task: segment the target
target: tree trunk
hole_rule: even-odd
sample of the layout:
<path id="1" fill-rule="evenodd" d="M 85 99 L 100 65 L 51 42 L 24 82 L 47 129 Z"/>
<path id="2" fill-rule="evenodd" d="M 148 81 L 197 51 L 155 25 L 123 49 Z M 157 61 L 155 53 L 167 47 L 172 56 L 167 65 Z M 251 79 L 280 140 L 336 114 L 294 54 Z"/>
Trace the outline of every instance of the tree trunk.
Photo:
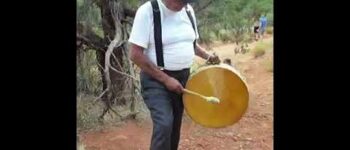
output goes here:
<path id="1" fill-rule="evenodd" d="M 96 57 L 98 64 L 100 73 L 102 77 L 102 93 L 94 101 L 94 102 L 101 99 L 105 106 L 100 119 L 103 119 L 106 113 L 112 111 L 122 119 L 132 116 L 134 118 L 137 113 L 135 109 L 135 101 L 141 99 L 139 82 L 135 77 L 135 70 L 132 63 L 128 58 L 128 53 L 126 43 L 128 36 L 129 36 L 127 30 L 128 25 L 132 25 L 130 20 L 126 17 L 134 17 L 136 11 L 130 8 L 125 4 L 129 1 L 123 0 L 92 0 L 100 9 L 102 29 L 103 31 L 103 38 L 97 35 L 93 30 L 92 26 L 90 26 L 83 21 L 78 21 L 77 28 L 77 49 L 81 50 L 85 47 L 96 50 Z M 119 115 L 116 110 L 114 110 L 112 106 L 121 105 L 126 105 L 130 105 L 131 113 L 126 116 Z M 142 4 L 146 0 L 140 1 Z M 76 51 L 80 53 L 84 51 Z"/>
<path id="2" fill-rule="evenodd" d="M 134 91 L 132 85 L 134 81 L 123 75 L 115 71 L 116 70 L 120 72 L 126 72 L 126 71 L 130 65 L 128 61 L 127 54 L 125 54 L 126 50 L 126 46 L 122 43 L 119 47 L 115 47 L 110 58 L 110 64 L 113 69 L 109 69 L 109 79 L 106 79 L 104 70 L 101 67 L 100 71 L 103 77 L 103 91 L 108 88 L 108 84 L 106 80 L 110 80 L 110 89 L 108 89 L 107 94 L 102 97 L 102 99 L 105 103 L 107 107 L 101 117 L 110 109 L 112 104 L 121 105 L 125 105 L 130 97 Z M 123 0 L 101 0 L 100 3 L 102 23 L 102 27 L 104 34 L 104 43 L 111 43 L 112 40 L 116 38 L 121 39 L 117 42 L 125 42 L 127 39 L 127 35 L 126 26 L 123 25 L 123 20 L 126 18 L 124 9 Z M 107 47 L 105 51 L 97 51 L 98 60 L 101 65 L 104 66 Z M 116 35 L 121 37 L 115 37 Z"/>

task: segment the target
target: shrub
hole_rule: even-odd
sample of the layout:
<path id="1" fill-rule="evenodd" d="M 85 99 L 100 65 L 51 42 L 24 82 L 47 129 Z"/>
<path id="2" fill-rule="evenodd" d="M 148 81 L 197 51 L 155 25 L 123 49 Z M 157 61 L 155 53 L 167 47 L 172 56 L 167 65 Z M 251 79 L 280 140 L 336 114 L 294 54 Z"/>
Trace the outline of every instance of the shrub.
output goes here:
<path id="1" fill-rule="evenodd" d="M 260 42 L 258 43 L 257 44 L 253 49 L 252 52 L 254 57 L 256 58 L 264 55 L 266 50 L 268 49 L 268 45 L 266 43 Z"/>
<path id="2" fill-rule="evenodd" d="M 271 27 L 267 27 L 266 29 L 266 33 L 269 34 L 273 34 L 273 27 L 269 26 Z"/>

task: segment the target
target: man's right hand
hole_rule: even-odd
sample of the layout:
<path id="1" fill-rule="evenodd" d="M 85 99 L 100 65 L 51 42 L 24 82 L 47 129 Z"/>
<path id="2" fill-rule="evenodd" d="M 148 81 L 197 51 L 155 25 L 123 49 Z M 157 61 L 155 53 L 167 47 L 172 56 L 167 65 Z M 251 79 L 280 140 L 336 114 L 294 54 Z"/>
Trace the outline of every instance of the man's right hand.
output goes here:
<path id="1" fill-rule="evenodd" d="M 169 76 L 165 73 L 163 71 L 159 70 L 157 66 L 154 64 L 144 55 L 143 50 L 144 48 L 134 44 L 131 44 L 130 59 L 136 64 L 144 71 L 155 79 L 156 79 L 165 85 L 167 89 L 173 92 L 180 94 L 182 93 L 183 89 L 182 85 L 179 82 L 179 81 L 174 78 Z"/>
<path id="2" fill-rule="evenodd" d="M 179 81 L 172 77 L 167 78 L 164 83 L 168 90 L 175 92 L 178 94 L 181 94 L 183 90 L 183 86 L 181 85 Z"/>

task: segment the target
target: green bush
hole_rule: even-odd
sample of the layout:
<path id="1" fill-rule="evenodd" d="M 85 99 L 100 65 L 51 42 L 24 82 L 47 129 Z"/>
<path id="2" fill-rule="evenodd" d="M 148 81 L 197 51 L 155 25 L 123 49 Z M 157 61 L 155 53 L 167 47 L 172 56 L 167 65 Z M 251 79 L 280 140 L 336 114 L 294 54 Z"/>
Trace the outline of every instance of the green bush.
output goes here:
<path id="1" fill-rule="evenodd" d="M 253 36 L 250 36 L 249 32 L 247 32 L 243 34 L 243 43 L 249 43 L 253 41 L 255 39 L 251 37 Z"/>
<path id="2" fill-rule="evenodd" d="M 230 33 L 229 31 L 224 29 L 220 29 L 218 32 L 218 36 L 220 41 L 227 42 L 231 40 Z"/>
<path id="3" fill-rule="evenodd" d="M 258 42 L 260 43 L 257 43 L 255 47 L 253 48 L 252 52 L 254 57 L 256 58 L 264 55 L 267 49 L 269 48 L 267 43 L 262 42 Z"/>
<path id="4" fill-rule="evenodd" d="M 200 34 L 200 38 L 199 42 L 201 43 L 210 44 L 214 41 L 217 40 L 217 37 L 214 31 L 211 31 L 209 30 L 205 27 L 203 27 L 203 28 L 199 30 Z"/>
<path id="5" fill-rule="evenodd" d="M 214 31 L 209 31 L 209 34 L 208 35 L 210 40 L 213 41 L 217 40 L 218 39 Z"/>

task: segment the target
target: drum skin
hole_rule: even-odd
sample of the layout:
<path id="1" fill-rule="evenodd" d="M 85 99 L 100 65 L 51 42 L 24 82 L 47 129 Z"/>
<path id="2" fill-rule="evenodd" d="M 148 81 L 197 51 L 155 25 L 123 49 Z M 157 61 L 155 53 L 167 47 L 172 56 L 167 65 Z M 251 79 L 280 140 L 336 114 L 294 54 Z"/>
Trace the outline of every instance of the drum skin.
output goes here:
<path id="1" fill-rule="evenodd" d="M 192 91 L 199 93 L 205 96 L 212 96 L 216 97 L 220 99 L 220 103 L 218 104 L 209 103 L 200 97 L 191 94 L 183 93 L 183 99 L 184 105 L 186 112 L 191 119 L 195 122 L 205 127 L 214 128 L 220 128 L 232 125 L 240 120 L 246 111 L 248 107 L 249 95 L 248 88 L 245 81 L 236 69 L 226 64 L 221 64 L 217 65 L 213 65 L 202 67 L 190 76 L 185 88 Z"/>

